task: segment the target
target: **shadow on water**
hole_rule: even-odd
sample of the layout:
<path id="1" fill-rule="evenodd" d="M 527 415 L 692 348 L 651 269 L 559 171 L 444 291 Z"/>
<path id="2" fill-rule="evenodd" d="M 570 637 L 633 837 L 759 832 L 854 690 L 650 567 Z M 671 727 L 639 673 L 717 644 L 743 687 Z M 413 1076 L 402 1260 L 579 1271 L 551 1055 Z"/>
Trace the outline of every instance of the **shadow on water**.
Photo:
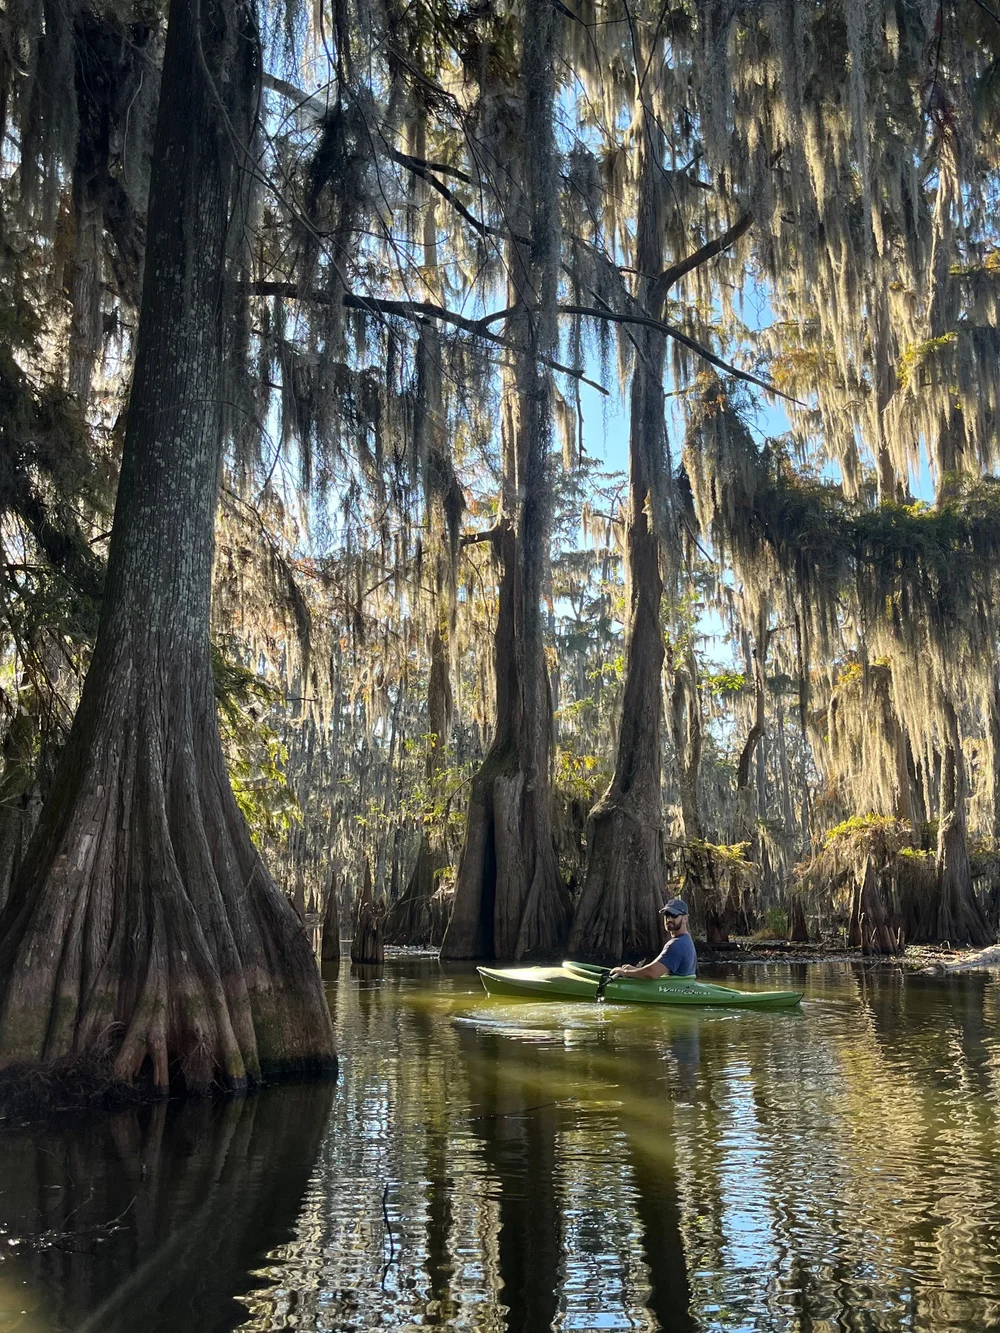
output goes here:
<path id="1" fill-rule="evenodd" d="M 222 1333 L 239 1325 L 247 1311 L 233 1299 L 247 1290 L 248 1276 L 270 1250 L 292 1234 L 329 1115 L 334 1089 L 331 1083 L 267 1089 L 254 1097 L 223 1102 L 165 1103 L 44 1133 L 0 1135 L 0 1241 L 5 1247 L 0 1269 L 0 1333 L 131 1333 L 184 1328 L 201 1333 Z"/>

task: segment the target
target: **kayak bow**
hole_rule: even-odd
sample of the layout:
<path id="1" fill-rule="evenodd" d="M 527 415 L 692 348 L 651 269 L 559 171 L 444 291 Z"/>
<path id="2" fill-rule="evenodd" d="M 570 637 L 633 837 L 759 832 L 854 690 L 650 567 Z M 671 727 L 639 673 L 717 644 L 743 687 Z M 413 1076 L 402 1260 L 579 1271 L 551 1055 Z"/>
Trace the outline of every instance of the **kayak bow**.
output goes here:
<path id="1" fill-rule="evenodd" d="M 655 980 L 621 978 L 605 980 L 602 997 L 607 1003 L 718 1006 L 760 1008 L 789 1007 L 798 1004 L 802 997 L 802 991 L 742 991 L 693 978 L 668 975 Z M 499 969 L 481 967 L 477 969 L 488 994 L 513 998 L 594 1001 L 599 998 L 599 986 L 608 969 L 566 960 L 560 966 Z"/>

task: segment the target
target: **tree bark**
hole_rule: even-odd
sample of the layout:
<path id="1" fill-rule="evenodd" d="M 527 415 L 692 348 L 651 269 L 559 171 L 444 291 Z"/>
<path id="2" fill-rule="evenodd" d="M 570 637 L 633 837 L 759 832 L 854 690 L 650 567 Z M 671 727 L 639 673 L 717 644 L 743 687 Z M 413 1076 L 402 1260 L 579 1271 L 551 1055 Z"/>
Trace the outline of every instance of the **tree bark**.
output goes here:
<path id="1" fill-rule="evenodd" d="M 992 788 L 992 821 L 991 836 L 995 845 L 1000 846 L 1000 665 L 994 665 L 993 684 L 989 720 L 990 747 L 992 770 L 991 774 Z"/>
<path id="2" fill-rule="evenodd" d="M 675 661 L 672 653 L 670 664 L 673 680 L 670 702 L 671 734 L 676 755 L 683 835 L 687 841 L 703 840 L 704 832 L 699 812 L 698 787 L 703 737 L 701 709 L 698 691 L 697 668 L 692 651 L 687 649 L 682 662 Z"/>
<path id="3" fill-rule="evenodd" d="M 764 608 L 753 636 L 745 632 L 743 636 L 743 649 L 748 678 L 753 682 L 754 706 L 753 720 L 738 759 L 736 789 L 737 830 L 735 840 L 750 843 L 750 857 L 760 868 L 761 877 L 756 897 L 759 904 L 765 875 L 770 869 L 759 821 L 755 814 L 750 778 L 755 755 L 761 747 L 765 732 L 766 710 L 766 664 L 770 635 L 767 625 L 767 612 Z M 731 885 L 722 914 L 726 938 L 731 931 L 749 934 L 756 904 L 750 900 L 748 889 Z M 762 787 L 760 780 L 763 766 L 757 765 L 758 785 Z M 758 809 L 764 804 L 761 798 L 757 800 Z M 760 789 L 757 797 L 763 798 Z"/>
<path id="4" fill-rule="evenodd" d="M 751 799 L 750 776 L 754 755 L 764 735 L 765 726 L 766 678 L 766 662 L 769 640 L 769 632 L 762 617 L 762 623 L 758 625 L 753 643 L 745 636 L 744 647 L 754 691 L 754 717 L 738 760 L 736 789 L 737 793 L 738 840 L 747 840 L 755 846 L 759 840 Z"/>
<path id="5" fill-rule="evenodd" d="M 793 895 L 789 903 L 789 925 L 788 938 L 791 943 L 807 943 L 809 939 L 809 931 L 802 900 L 798 895 Z"/>
<path id="6" fill-rule="evenodd" d="M 325 963 L 330 962 L 339 962 L 341 954 L 340 943 L 340 927 L 337 880 L 335 874 L 331 874 L 327 900 L 324 912 L 321 934 L 321 961 Z"/>
<path id="7" fill-rule="evenodd" d="M 82 699 L 53 790 L 0 922 L 0 1064 L 112 1052 L 115 1078 L 132 1083 L 142 1075 L 160 1093 L 179 1079 L 189 1092 L 217 1085 L 238 1090 L 272 1075 L 329 1072 L 334 1066 L 332 1025 L 305 929 L 264 868 L 234 799 L 224 764 L 215 711 L 209 647 L 209 618 L 214 518 L 222 451 L 222 359 L 228 239 L 237 231 L 232 215 L 242 188 L 238 139 L 248 142 L 259 74 L 251 11 L 225 0 L 174 0 L 170 14 L 151 182 L 145 276 L 134 373 L 100 629 Z"/>
<path id="8" fill-rule="evenodd" d="M 937 857 L 938 882 L 936 892 L 928 902 L 918 932 L 918 939 L 929 942 L 947 942 L 982 947 L 995 942 L 974 891 L 968 852 L 966 817 L 967 784 L 966 769 L 956 713 L 952 704 L 945 703 L 945 716 L 949 737 L 942 759 Z"/>
<path id="9" fill-rule="evenodd" d="M 662 904 L 664 884 L 661 773 L 663 635 L 660 620 L 663 585 L 659 561 L 661 536 L 655 518 L 662 520 L 667 483 L 664 387 L 665 338 L 645 328 L 635 335 L 635 366 L 631 385 L 629 455 L 629 501 L 626 551 L 629 606 L 626 634 L 626 669 L 614 775 L 607 790 L 591 812 L 591 833 L 587 872 L 569 938 L 569 952 L 576 957 L 601 960 L 634 960 L 659 951 L 661 938 L 658 910 Z M 641 129 L 638 138 L 640 191 L 635 265 L 641 274 L 658 275 L 664 270 L 661 194 L 662 135 L 642 99 Z M 640 302 L 653 319 L 661 319 L 665 293 L 655 277 L 641 279 Z"/>
<path id="10" fill-rule="evenodd" d="M 705 838 L 698 805 L 698 783 L 703 740 L 702 720 L 695 658 L 689 647 L 682 662 L 671 661 L 673 680 L 670 701 L 671 732 L 675 750 L 680 794 L 682 831 L 685 842 L 685 895 L 690 901 L 694 914 L 702 919 L 707 943 L 711 945 L 726 944 L 729 940 L 725 917 L 725 908 L 713 861 L 703 846 Z"/>
<path id="11" fill-rule="evenodd" d="M 551 956 L 560 946 L 568 928 L 569 899 L 560 877 L 552 833 L 549 776 L 552 708 L 543 637 L 541 596 L 549 528 L 552 380 L 541 359 L 557 344 L 555 301 L 558 272 L 558 239 L 556 165 L 553 131 L 555 7 L 551 0 L 537 0 L 524 8 L 522 160 L 511 168 L 521 176 L 512 186 L 508 264 L 515 310 L 507 322 L 508 340 L 518 347 L 513 374 L 507 378 L 503 415 L 504 488 L 494 544 L 501 570 L 496 640 L 497 721 L 491 747 L 473 783 L 452 916 L 442 944 L 442 958 Z M 541 297 L 541 311 L 529 309 Z"/>
<path id="12" fill-rule="evenodd" d="M 439 875 L 449 864 L 447 853 L 431 832 L 422 829 L 416 860 L 404 893 L 388 910 L 383 929 L 385 943 L 406 946 L 437 947 L 441 945 L 448 922 L 448 904 L 443 892 L 439 892 Z"/>
<path id="13" fill-rule="evenodd" d="M 41 787 L 34 747 L 38 719 L 32 712 L 20 712 L 11 720 L 0 754 L 2 777 L 0 781 L 0 910 L 4 905 L 28 847 L 42 806 Z"/>
<path id="14" fill-rule="evenodd" d="M 384 925 L 385 943 L 440 947 L 447 927 L 450 904 L 439 890 L 439 875 L 451 862 L 439 827 L 421 826 L 418 853 L 403 895 L 388 910 Z M 428 721 L 431 740 L 426 765 L 427 780 L 431 785 L 441 771 L 451 726 L 453 704 L 445 634 L 439 626 L 430 635 L 430 667 L 428 687 Z"/>
<path id="15" fill-rule="evenodd" d="M 381 917 L 374 900 L 373 879 L 370 861 L 366 856 L 364 866 L 364 874 L 362 888 L 358 898 L 350 955 L 352 963 L 381 964 L 384 960 L 384 948 Z"/>
<path id="16" fill-rule="evenodd" d="M 892 905 L 886 901 L 883 882 L 884 872 L 880 871 L 872 856 L 867 855 L 862 872 L 856 880 L 852 900 L 851 918 L 848 934 L 848 946 L 859 948 L 866 954 L 894 954 L 901 951 L 901 934 L 892 919 Z"/>

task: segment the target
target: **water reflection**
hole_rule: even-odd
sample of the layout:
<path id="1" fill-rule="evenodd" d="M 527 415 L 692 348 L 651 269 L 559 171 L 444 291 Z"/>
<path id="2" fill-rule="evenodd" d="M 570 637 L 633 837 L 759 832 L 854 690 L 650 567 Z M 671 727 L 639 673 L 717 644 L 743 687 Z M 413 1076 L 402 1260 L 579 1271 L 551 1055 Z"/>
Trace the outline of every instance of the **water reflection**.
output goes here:
<path id="1" fill-rule="evenodd" d="M 0 1239 L 5 1251 L 0 1271 L 0 1331 L 23 1333 L 132 1333 L 136 1330 L 227 1330 L 240 1324 L 246 1311 L 234 1298 L 245 1293 L 249 1274 L 269 1251 L 292 1233 L 329 1113 L 334 1088 L 319 1086 L 269 1090 L 255 1098 L 184 1106 L 166 1104 L 96 1120 L 70 1131 L 0 1134 Z"/>
<path id="2" fill-rule="evenodd" d="M 248 1330 L 408 1330 L 433 1327 L 489 1333 L 622 1329 L 698 1333 L 983 1333 L 1000 1327 L 1000 983 L 974 976 L 940 979 L 850 969 L 769 967 L 741 980 L 776 988 L 803 983 L 809 993 L 801 1013 L 642 1011 L 592 1005 L 544 1005 L 487 999 L 472 971 L 443 972 L 433 959 L 410 957 L 365 975 L 343 966 L 331 982 L 343 1072 L 316 1156 L 325 1105 L 299 1108 L 280 1090 L 248 1122 L 160 1133 L 162 1163 L 154 1188 L 138 1173 L 156 1138 L 155 1126 L 93 1129 L 36 1147 L 22 1163 L 0 1138 L 0 1217 L 24 1230 L 67 1229 L 67 1212 L 81 1204 L 80 1223 L 115 1217 L 137 1195 L 119 1234 L 88 1244 L 86 1261 L 45 1250 L 15 1256 L 16 1274 L 34 1295 L 34 1322 L 0 1322 L 0 1333 L 41 1333 L 76 1327 L 222 1330 L 236 1321 L 230 1296 L 239 1294 Z M 127 1275 L 148 1273 L 153 1318 L 134 1322 Z M 5 1299 L 19 1291 L 9 1261 L 0 1264 Z M 203 1221 L 199 1209 L 220 1188 Z"/>

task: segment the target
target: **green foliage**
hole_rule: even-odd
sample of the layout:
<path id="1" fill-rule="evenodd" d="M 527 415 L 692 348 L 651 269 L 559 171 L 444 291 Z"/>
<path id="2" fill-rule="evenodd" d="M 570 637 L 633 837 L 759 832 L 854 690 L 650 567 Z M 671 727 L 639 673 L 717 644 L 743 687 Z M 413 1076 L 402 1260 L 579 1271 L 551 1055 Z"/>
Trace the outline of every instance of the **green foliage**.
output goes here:
<path id="1" fill-rule="evenodd" d="M 760 928 L 755 932 L 753 938 L 757 940 L 766 940 L 787 939 L 789 931 L 788 915 L 784 908 L 776 906 L 765 910 Z"/>
<path id="2" fill-rule="evenodd" d="M 452 846 L 459 844 L 464 824 L 465 796 L 476 767 L 474 763 L 447 762 L 449 755 L 447 748 L 428 777 L 426 759 L 434 745 L 434 736 L 427 734 L 406 743 L 408 760 L 415 761 L 412 767 L 407 763 L 414 780 L 404 783 L 398 807 L 390 812 L 376 801 L 372 801 L 360 821 L 364 827 L 382 831 L 383 835 L 391 831 L 390 827 L 401 821 L 437 831 L 441 840 Z M 423 776 L 417 778 L 414 769 Z"/>
<path id="3" fill-rule="evenodd" d="M 727 696 L 736 695 L 745 690 L 747 683 L 745 673 L 733 671 L 722 671 L 701 676 L 700 681 L 703 688 L 713 695 L 723 698 Z"/>
<path id="4" fill-rule="evenodd" d="M 288 753 L 277 732 L 264 718 L 270 711 L 283 703 L 282 693 L 251 670 L 227 657 L 223 646 L 213 641 L 211 652 L 214 687 L 221 738 L 234 795 L 258 846 L 280 841 L 301 817 L 301 811 L 286 774 Z"/>
<path id="5" fill-rule="evenodd" d="M 901 871 L 911 882 L 923 882 L 928 864 L 933 872 L 933 857 L 927 857 L 913 849 L 914 835 L 910 823 L 891 817 L 869 813 L 851 816 L 826 832 L 820 851 L 795 868 L 796 887 L 820 900 L 833 900 L 846 908 L 854 887 L 862 881 L 869 868 L 881 878 L 890 882 Z"/>
<path id="6" fill-rule="evenodd" d="M 745 887 L 756 883 L 759 877 L 759 866 L 748 856 L 752 846 L 748 840 L 732 844 L 714 843 L 705 839 L 690 839 L 673 845 L 673 851 L 679 857 L 682 877 L 691 877 L 702 883 L 727 883 L 735 887 Z"/>
<path id="7" fill-rule="evenodd" d="M 854 661 L 845 664 L 841 667 L 836 679 L 835 688 L 839 690 L 860 688 L 864 678 L 864 667 L 860 662 Z"/>
<path id="8" fill-rule="evenodd" d="M 608 754 L 579 753 L 566 745 L 561 745 L 556 752 L 553 778 L 556 789 L 570 799 L 583 802 L 590 808 L 607 787 L 611 779 Z"/>
<path id="9" fill-rule="evenodd" d="M 952 347 L 958 342 L 957 332 L 951 331 L 941 336 L 907 346 L 899 359 L 897 371 L 900 389 L 905 389 L 920 371 L 934 356 L 945 348 Z"/>
<path id="10" fill-rule="evenodd" d="M 910 827 L 895 818 L 873 814 L 852 816 L 829 829 L 825 835 L 823 843 L 824 848 L 830 848 L 837 844 L 856 843 L 878 837 L 891 837 L 902 836 Z"/>

